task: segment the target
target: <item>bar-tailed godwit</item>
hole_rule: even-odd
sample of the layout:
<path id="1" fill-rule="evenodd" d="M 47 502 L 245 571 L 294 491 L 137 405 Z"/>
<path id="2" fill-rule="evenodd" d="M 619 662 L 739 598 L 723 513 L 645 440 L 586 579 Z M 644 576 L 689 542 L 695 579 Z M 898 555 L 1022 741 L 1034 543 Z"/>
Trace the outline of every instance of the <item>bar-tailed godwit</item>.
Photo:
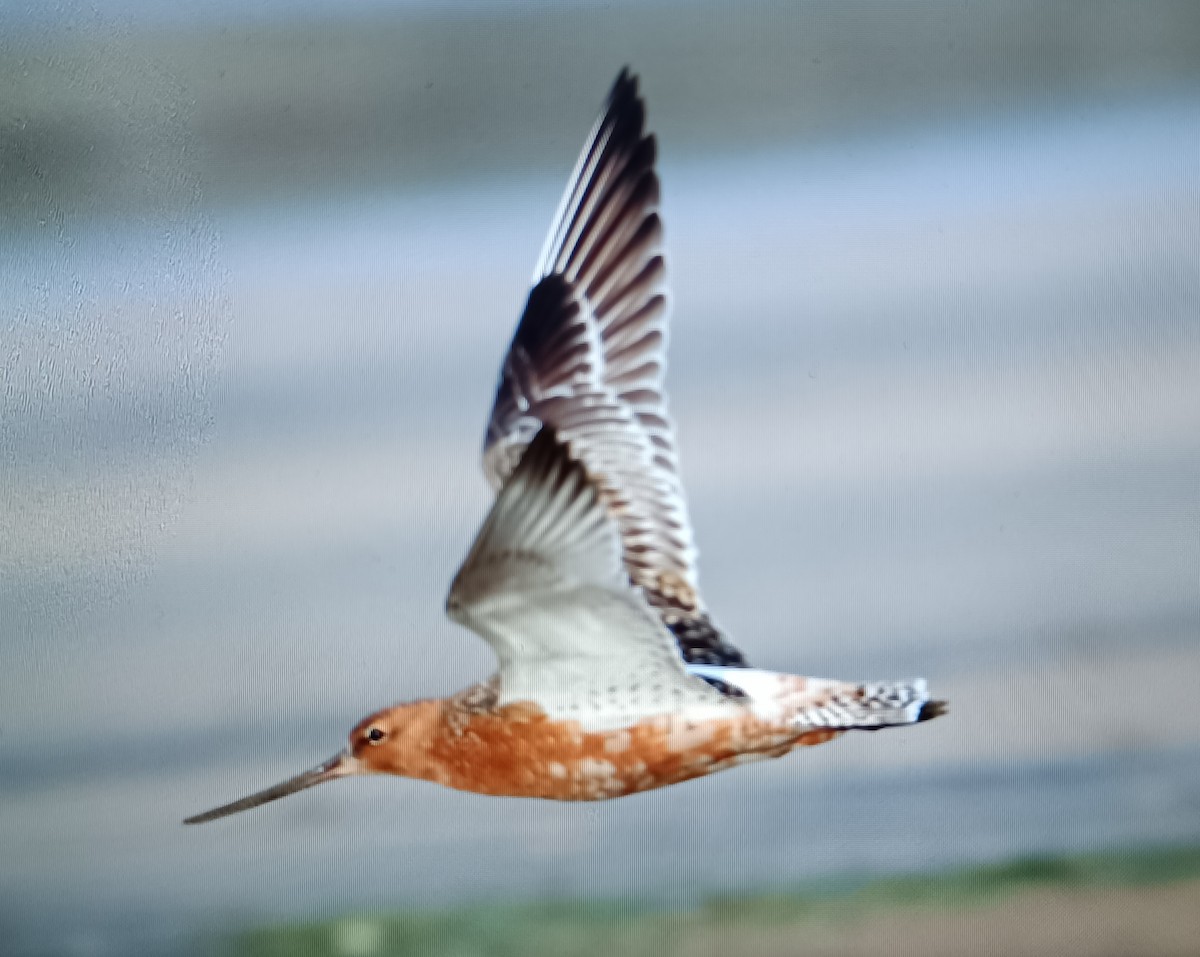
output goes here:
<path id="1" fill-rule="evenodd" d="M 571 800 L 603 800 L 676 783 L 835 738 L 845 732 L 911 725 L 942 714 L 946 704 L 930 700 L 924 680 L 865 684 L 798 676 L 751 668 L 710 617 L 698 591 L 694 548 L 663 385 L 668 308 L 654 136 L 645 133 L 645 113 L 635 77 L 622 70 L 581 153 L 538 262 L 531 292 L 503 365 L 483 447 L 483 469 L 498 495 L 449 591 L 447 614 L 489 642 L 500 663 L 494 676 L 451 697 L 398 704 L 367 716 L 352 729 L 346 747 L 320 766 L 255 794 L 187 819 L 186 824 L 210 821 L 336 778 L 384 772 L 484 794 Z"/>

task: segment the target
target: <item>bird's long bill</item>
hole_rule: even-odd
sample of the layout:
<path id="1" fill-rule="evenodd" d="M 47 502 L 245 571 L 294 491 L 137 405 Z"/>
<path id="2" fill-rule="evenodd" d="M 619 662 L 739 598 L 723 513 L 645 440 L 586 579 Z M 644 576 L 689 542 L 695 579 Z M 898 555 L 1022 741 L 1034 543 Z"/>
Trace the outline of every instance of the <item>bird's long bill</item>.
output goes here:
<path id="1" fill-rule="evenodd" d="M 359 773 L 357 761 L 348 751 L 342 751 L 322 764 L 276 785 L 235 801 L 185 819 L 184 824 L 200 824 L 256 807 L 336 778 Z"/>

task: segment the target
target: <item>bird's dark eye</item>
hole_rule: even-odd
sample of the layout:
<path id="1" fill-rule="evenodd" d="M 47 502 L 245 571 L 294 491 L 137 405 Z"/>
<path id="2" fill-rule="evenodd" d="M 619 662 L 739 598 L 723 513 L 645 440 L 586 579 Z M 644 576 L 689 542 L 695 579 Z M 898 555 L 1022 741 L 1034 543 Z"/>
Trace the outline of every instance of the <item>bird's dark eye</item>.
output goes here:
<path id="1" fill-rule="evenodd" d="M 366 738 L 370 743 L 375 744 L 383 740 L 386 736 L 385 732 L 379 728 L 373 727 L 366 732 Z"/>

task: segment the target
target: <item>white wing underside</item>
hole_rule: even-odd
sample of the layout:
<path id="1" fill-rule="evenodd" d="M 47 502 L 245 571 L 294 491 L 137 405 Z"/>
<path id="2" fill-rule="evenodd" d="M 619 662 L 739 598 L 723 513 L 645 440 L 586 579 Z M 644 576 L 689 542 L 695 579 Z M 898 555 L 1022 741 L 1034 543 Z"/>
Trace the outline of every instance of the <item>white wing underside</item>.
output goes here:
<path id="1" fill-rule="evenodd" d="M 446 609 L 452 618 L 476 632 L 493 647 L 500 661 L 499 703 L 533 701 L 552 718 L 577 720 L 588 729 L 620 726 L 643 717 L 669 712 L 723 713 L 736 705 L 685 669 L 671 636 L 641 593 L 629 585 L 614 524 L 584 470 L 548 428 L 539 433 L 500 492 L 452 586 Z"/>

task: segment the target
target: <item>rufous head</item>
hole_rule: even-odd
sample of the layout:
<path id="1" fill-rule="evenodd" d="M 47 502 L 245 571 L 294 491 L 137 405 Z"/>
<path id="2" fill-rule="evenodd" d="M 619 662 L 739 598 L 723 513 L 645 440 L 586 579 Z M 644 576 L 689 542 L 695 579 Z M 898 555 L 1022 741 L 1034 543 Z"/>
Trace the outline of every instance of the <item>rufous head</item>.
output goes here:
<path id="1" fill-rule="evenodd" d="M 350 732 L 348 750 L 362 769 L 362 773 L 396 773 L 400 770 L 397 766 L 398 753 L 406 750 L 411 731 L 413 705 L 403 705 L 381 710 L 362 719 Z"/>
<path id="2" fill-rule="evenodd" d="M 322 764 L 271 787 L 184 820 L 185 825 L 203 823 L 256 807 L 322 783 L 344 777 L 375 773 L 403 773 L 403 757 L 410 749 L 412 735 L 409 728 L 414 707 L 402 705 L 376 712 L 360 721 L 350 733 L 347 746 Z"/>

